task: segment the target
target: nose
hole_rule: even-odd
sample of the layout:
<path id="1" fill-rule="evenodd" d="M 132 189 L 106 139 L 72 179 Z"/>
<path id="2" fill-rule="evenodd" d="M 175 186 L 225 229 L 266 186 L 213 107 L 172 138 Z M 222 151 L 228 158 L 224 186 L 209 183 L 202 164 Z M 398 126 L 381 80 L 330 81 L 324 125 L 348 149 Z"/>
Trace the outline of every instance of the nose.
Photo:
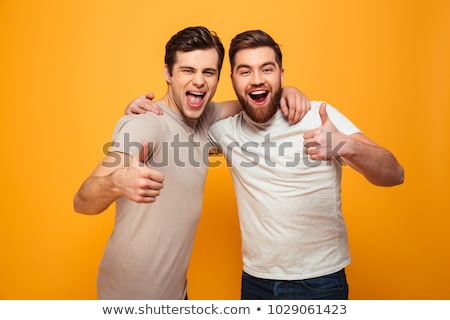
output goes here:
<path id="1" fill-rule="evenodd" d="M 195 72 L 193 76 L 192 82 L 195 86 L 200 87 L 204 85 L 205 81 L 205 77 L 203 73 L 201 72 Z"/>
<path id="2" fill-rule="evenodd" d="M 252 80 L 252 84 L 256 86 L 261 85 L 265 82 L 265 80 L 263 74 L 260 72 L 254 72 L 253 75 Z"/>

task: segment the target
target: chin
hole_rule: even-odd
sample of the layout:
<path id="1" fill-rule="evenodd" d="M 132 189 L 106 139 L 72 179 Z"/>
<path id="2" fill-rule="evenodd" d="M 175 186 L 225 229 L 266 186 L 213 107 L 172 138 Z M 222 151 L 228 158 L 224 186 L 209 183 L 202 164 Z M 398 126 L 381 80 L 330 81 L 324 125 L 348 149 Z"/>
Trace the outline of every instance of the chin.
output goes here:
<path id="1" fill-rule="evenodd" d="M 262 106 L 248 106 L 244 107 L 244 110 L 249 117 L 254 121 L 259 123 L 263 123 L 271 119 L 275 113 L 276 113 L 277 109 L 270 105 L 264 105 Z"/>
<path id="2" fill-rule="evenodd" d="M 201 109 L 191 110 L 193 109 L 185 110 L 185 111 L 183 115 L 187 118 L 193 120 L 195 120 L 199 118 L 202 114 L 204 110 L 204 108 L 199 108 Z"/>

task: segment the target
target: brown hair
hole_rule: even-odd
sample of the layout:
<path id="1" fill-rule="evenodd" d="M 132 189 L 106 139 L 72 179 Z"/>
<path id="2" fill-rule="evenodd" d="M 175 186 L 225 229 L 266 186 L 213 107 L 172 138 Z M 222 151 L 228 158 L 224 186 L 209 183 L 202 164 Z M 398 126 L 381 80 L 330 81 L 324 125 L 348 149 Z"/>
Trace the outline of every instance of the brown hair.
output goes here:
<path id="1" fill-rule="evenodd" d="M 165 58 L 165 63 L 168 67 L 169 73 L 172 74 L 173 66 L 175 62 L 177 51 L 188 52 L 201 49 L 209 49 L 213 48 L 217 51 L 219 59 L 218 64 L 218 68 L 219 76 L 221 70 L 225 53 L 224 47 L 216 33 L 207 29 L 206 27 L 200 26 L 195 26 L 193 27 L 188 27 L 180 31 L 173 35 L 166 45 Z"/>
<path id="2" fill-rule="evenodd" d="M 278 64 L 281 69 L 282 67 L 282 54 L 281 50 L 279 46 L 270 35 L 265 32 L 261 30 L 251 30 L 243 32 L 237 35 L 232 39 L 229 51 L 229 57 L 232 71 L 234 67 L 234 58 L 237 52 L 244 49 L 251 49 L 261 47 L 268 47 L 272 48 L 275 52 L 275 57 Z"/>

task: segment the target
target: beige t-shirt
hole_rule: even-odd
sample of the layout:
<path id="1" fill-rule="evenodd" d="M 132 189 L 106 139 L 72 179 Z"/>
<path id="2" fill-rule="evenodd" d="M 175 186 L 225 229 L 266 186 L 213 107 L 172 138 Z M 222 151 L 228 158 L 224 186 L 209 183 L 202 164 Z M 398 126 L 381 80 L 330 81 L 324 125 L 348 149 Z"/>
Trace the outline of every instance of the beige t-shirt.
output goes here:
<path id="1" fill-rule="evenodd" d="M 312 108 L 298 124 L 290 125 L 279 110 L 267 123 L 255 123 L 243 112 L 237 115 L 215 123 L 210 129 L 211 136 L 220 146 L 226 158 L 232 174 L 237 199 L 242 238 L 242 248 L 244 271 L 256 277 L 269 279 L 288 280 L 298 280 L 326 275 L 338 271 L 351 262 L 347 242 L 347 233 L 341 209 L 341 166 L 335 161 L 311 161 L 305 153 L 303 146 L 303 134 L 308 130 L 319 127 L 322 123 L 318 112 L 321 102 L 311 102 Z M 328 105 L 327 110 L 330 119 L 341 132 L 349 135 L 360 131 L 352 123 L 334 108 Z"/>
<path id="2" fill-rule="evenodd" d="M 207 131 L 209 127 L 220 115 L 220 106 L 211 102 L 197 121 L 190 121 L 161 104 L 165 114 L 160 116 L 150 113 L 143 115 L 129 115 L 122 117 L 116 126 L 113 136 L 113 146 L 111 150 L 134 155 L 138 149 L 139 143 L 146 142 L 150 143 L 152 152 L 149 158 L 148 165 L 162 172 L 164 176 L 164 186 L 156 202 L 149 204 L 138 204 L 123 197 L 116 200 L 116 213 L 114 229 L 106 247 L 104 255 L 100 265 L 98 277 L 98 295 L 100 299 L 184 299 L 186 292 L 186 275 L 192 247 L 202 207 L 203 192 L 208 163 L 208 142 Z"/>

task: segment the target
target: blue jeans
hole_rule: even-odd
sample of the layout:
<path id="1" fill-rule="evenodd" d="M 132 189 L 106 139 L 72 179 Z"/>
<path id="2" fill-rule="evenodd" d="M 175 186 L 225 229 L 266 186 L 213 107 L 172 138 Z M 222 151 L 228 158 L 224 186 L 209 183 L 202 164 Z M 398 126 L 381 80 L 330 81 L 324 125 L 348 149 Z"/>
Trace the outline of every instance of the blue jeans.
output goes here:
<path id="1" fill-rule="evenodd" d="M 241 299 L 244 300 L 348 300 L 348 286 L 344 269 L 335 273 L 324 276 L 302 280 L 273 280 L 257 278 L 243 272 L 242 277 Z"/>

